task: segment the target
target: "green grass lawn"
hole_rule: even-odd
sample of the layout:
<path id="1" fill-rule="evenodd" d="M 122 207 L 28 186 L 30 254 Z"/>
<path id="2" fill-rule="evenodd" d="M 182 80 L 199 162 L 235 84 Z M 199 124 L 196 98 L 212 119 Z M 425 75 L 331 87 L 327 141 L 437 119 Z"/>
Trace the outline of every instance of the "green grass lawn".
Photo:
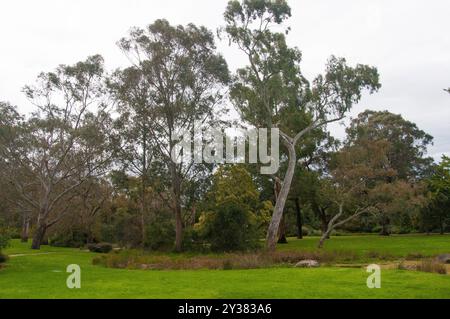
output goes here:
<path id="1" fill-rule="evenodd" d="M 370 253 L 374 253 L 391 255 L 395 257 L 405 257 L 409 254 L 420 254 L 424 256 L 432 256 L 444 253 L 450 253 L 450 235 L 394 235 L 390 236 L 368 235 L 354 235 L 350 236 L 338 236 L 326 241 L 324 249 L 330 251 L 351 251 L 361 256 Z M 319 241 L 319 237 L 306 237 L 302 240 L 298 240 L 293 238 L 288 238 L 288 244 L 279 245 L 277 249 L 284 250 L 315 250 Z"/>
<path id="2" fill-rule="evenodd" d="M 0 298 L 183 298 L 344 298 L 450 298 L 450 276 L 401 270 L 382 270 L 382 289 L 367 289 L 366 280 L 368 275 L 363 268 L 349 268 L 327 267 L 315 269 L 277 268 L 250 270 L 208 270 L 186 271 L 153 271 L 114 269 L 91 265 L 94 254 L 75 249 L 57 248 L 45 246 L 38 252 L 29 250 L 28 245 L 13 241 L 12 246 L 4 251 L 9 255 L 26 254 L 25 256 L 11 257 L 6 266 L 0 270 Z M 428 255 L 444 252 L 450 252 L 450 236 L 405 236 L 386 238 L 375 236 L 353 236 L 349 237 L 336 237 L 327 242 L 327 249 L 354 249 L 359 252 L 376 250 L 389 252 L 400 256 L 410 253 L 421 253 Z M 78 264 L 81 268 L 81 289 L 70 290 L 66 286 L 66 267 L 70 264 Z M 279 249 L 313 249 L 317 240 L 313 238 L 301 241 L 293 240 Z"/>

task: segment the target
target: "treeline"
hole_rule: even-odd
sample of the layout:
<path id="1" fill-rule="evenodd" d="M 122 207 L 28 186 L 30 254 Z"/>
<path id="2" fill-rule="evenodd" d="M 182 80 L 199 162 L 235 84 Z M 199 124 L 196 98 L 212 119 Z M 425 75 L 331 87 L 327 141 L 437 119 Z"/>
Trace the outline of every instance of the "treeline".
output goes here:
<path id="1" fill-rule="evenodd" d="M 272 250 L 289 235 L 321 235 L 320 246 L 335 231 L 391 233 L 449 231 L 449 158 L 436 165 L 425 153 L 433 138 L 399 115 L 388 112 L 366 111 L 351 121 L 344 141 L 335 140 L 327 129 L 327 124 L 342 120 L 366 90 L 372 94 L 380 88 L 377 68 L 364 65 L 349 66 L 345 59 L 331 56 L 323 73 L 309 82 L 303 75 L 300 68 L 301 52 L 286 43 L 284 23 L 292 14 L 286 1 L 245 0 L 229 2 L 224 15 L 225 24 L 217 32 L 248 59 L 247 65 L 231 74 L 223 56 L 217 50 L 213 31 L 195 25 L 173 26 L 165 20 L 158 20 L 143 29 L 135 28 L 117 44 L 131 63 L 127 68 L 106 72 L 102 57 L 97 55 L 73 65 L 60 65 L 52 72 L 42 72 L 35 83 L 22 90 L 34 108 L 30 115 L 20 114 L 16 107 L 5 102 L 0 104 L 0 215 L 4 228 L 26 241 L 31 237 L 34 250 L 48 241 L 53 245 L 76 246 L 99 242 L 117 243 L 123 246 L 153 249 L 192 249 L 241 250 L 258 248 L 261 238 L 266 237 L 266 247 Z M 242 126 L 280 129 L 281 167 L 276 175 L 261 175 L 257 164 L 222 165 L 171 161 L 181 131 L 193 132 L 194 123 L 201 123 L 203 129 L 224 129 L 233 124 L 226 117 L 228 104 L 240 113 Z"/>

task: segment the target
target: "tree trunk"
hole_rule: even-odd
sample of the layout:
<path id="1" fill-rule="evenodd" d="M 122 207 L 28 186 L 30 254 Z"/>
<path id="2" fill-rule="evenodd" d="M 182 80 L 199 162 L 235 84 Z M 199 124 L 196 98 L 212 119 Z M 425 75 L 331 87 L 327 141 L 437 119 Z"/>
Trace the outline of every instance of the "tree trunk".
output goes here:
<path id="1" fill-rule="evenodd" d="M 280 224 L 278 232 L 278 239 L 277 243 L 280 244 L 287 244 L 288 242 L 286 236 L 286 223 L 284 213 L 283 215 Z M 275 178 L 274 187 L 274 191 L 275 201 L 277 201 L 281 190 L 281 183 L 280 179 L 277 177 Z"/>
<path id="2" fill-rule="evenodd" d="M 25 243 L 28 242 L 29 237 L 30 219 L 28 216 L 25 216 L 23 220 L 21 235 L 21 242 Z"/>
<path id="3" fill-rule="evenodd" d="M 281 190 L 277 199 L 272 218 L 271 222 L 268 229 L 266 241 L 266 248 L 270 251 L 275 251 L 280 223 L 282 218 L 285 205 L 290 189 L 295 170 L 296 164 L 296 157 L 295 148 L 292 143 L 286 143 L 289 153 L 289 162 L 287 171 L 284 180 L 282 184 Z"/>
<path id="4" fill-rule="evenodd" d="M 380 234 L 382 236 L 390 236 L 389 227 L 390 220 L 389 219 L 387 216 L 383 216 L 382 219 L 381 224 L 382 228 Z"/>
<path id="5" fill-rule="evenodd" d="M 181 206 L 179 200 L 177 200 L 176 207 L 176 232 L 175 249 L 177 252 L 181 252 L 182 250 L 183 231 L 183 227 L 181 210 Z"/>
<path id="6" fill-rule="evenodd" d="M 444 235 L 445 233 L 445 227 L 444 218 L 443 220 L 442 216 L 440 216 L 440 235 Z"/>
<path id="7" fill-rule="evenodd" d="M 325 240 L 329 239 L 332 232 L 335 228 L 343 224 L 352 219 L 352 218 L 358 216 L 356 215 L 352 216 L 343 221 L 339 222 L 337 222 L 344 212 L 343 203 L 339 204 L 339 210 L 337 214 L 333 217 L 332 217 L 327 225 L 326 231 L 323 233 L 318 245 L 318 248 L 323 248 L 323 247 Z"/>
<path id="8" fill-rule="evenodd" d="M 325 208 L 321 208 L 314 199 L 312 203 L 312 208 L 316 215 L 318 216 L 321 223 L 321 230 L 323 236 L 326 232 L 328 228 L 328 225 L 329 221 L 326 214 L 326 210 Z M 329 239 L 329 235 L 328 237 L 325 239 Z"/>
<path id="9" fill-rule="evenodd" d="M 328 230 L 329 219 L 327 218 L 326 209 L 322 208 L 319 208 L 320 214 L 321 223 L 321 227 L 322 235 L 326 234 Z M 330 234 L 329 232 L 326 236 L 326 239 L 330 239 Z"/>
<path id="10" fill-rule="evenodd" d="M 388 229 L 388 225 L 387 224 L 383 224 L 382 227 L 382 229 L 380 233 L 380 236 L 390 236 L 390 233 Z"/>
<path id="11" fill-rule="evenodd" d="M 277 243 L 280 244 L 287 244 L 288 242 L 286 236 L 286 226 L 285 217 L 284 214 L 280 222 L 278 239 Z"/>
<path id="12" fill-rule="evenodd" d="M 196 207 L 195 202 L 192 206 L 192 213 L 191 226 L 194 226 L 196 222 Z"/>
<path id="13" fill-rule="evenodd" d="M 141 237 L 141 246 L 144 247 L 146 242 L 146 238 L 145 219 L 145 209 L 144 198 L 142 198 L 142 200 L 140 212 L 140 219 Z M 145 196 L 144 194 L 143 196 Z"/>
<path id="14" fill-rule="evenodd" d="M 142 155 L 142 164 L 141 187 L 141 214 L 140 219 L 142 247 L 145 247 L 146 237 L 146 231 L 145 218 L 147 211 L 146 192 L 147 182 L 146 184 L 147 178 L 147 131 L 144 125 L 144 128 L 142 138 L 142 146 L 143 150 Z"/>
<path id="15" fill-rule="evenodd" d="M 182 251 L 183 229 L 181 202 L 181 188 L 179 176 L 177 170 L 176 163 L 171 162 L 170 169 L 171 167 L 172 182 L 173 204 L 173 208 L 175 215 L 176 225 L 175 230 L 176 234 L 175 243 L 175 249 L 178 253 Z"/>
<path id="16" fill-rule="evenodd" d="M 31 248 L 34 250 L 39 250 L 45 235 L 47 228 L 48 227 L 44 224 L 42 224 L 38 223 L 37 227 L 33 235 L 32 246 Z"/>
<path id="17" fill-rule="evenodd" d="M 322 236 L 319 242 L 318 247 L 319 249 L 323 248 L 324 244 L 325 241 L 330 238 L 330 236 L 332 229 L 328 230 L 322 235 Z"/>
<path id="18" fill-rule="evenodd" d="M 296 211 L 296 215 L 297 233 L 297 238 L 299 239 L 303 239 L 303 235 L 302 230 L 303 223 L 301 211 L 300 205 L 299 198 L 296 198 L 295 201 Z"/>

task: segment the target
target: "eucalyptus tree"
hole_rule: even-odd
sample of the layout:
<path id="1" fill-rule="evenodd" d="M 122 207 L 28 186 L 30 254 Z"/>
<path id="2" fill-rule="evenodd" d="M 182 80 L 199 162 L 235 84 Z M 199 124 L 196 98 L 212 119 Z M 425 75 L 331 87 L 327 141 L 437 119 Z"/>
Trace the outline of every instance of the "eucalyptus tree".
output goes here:
<path id="1" fill-rule="evenodd" d="M 104 174 L 108 166 L 110 158 L 108 133 L 110 129 L 110 118 L 105 109 L 103 77 L 103 60 L 98 54 L 72 66 L 60 65 L 54 72 L 40 73 L 36 85 L 24 87 L 24 93 L 36 109 L 27 120 L 21 123 L 19 127 L 1 146 L 1 153 L 8 170 L 2 174 L 20 195 L 22 200 L 36 212 L 36 223 L 33 236 L 32 249 L 39 249 L 42 241 L 48 229 L 60 221 L 68 211 L 79 187 L 91 178 Z"/>
<path id="2" fill-rule="evenodd" d="M 288 165 L 276 203 L 272 220 L 267 233 L 267 247 L 270 251 L 275 249 L 277 234 L 297 163 L 296 146 L 303 143 L 305 137 L 313 130 L 325 126 L 330 123 L 342 120 L 353 105 L 360 100 L 363 89 L 368 89 L 371 93 L 379 88 L 377 69 L 364 65 L 348 66 L 345 59 L 332 56 L 327 63 L 325 74 L 315 78 L 311 85 L 302 74 L 300 65 L 302 55 L 299 49 L 289 47 L 285 40 L 290 28 L 284 28 L 284 33 L 275 31 L 283 28 L 283 24 L 291 15 L 291 9 L 285 0 L 270 1 L 264 0 L 245 0 L 241 2 L 236 0 L 229 2 L 224 15 L 226 24 L 224 30 L 229 39 L 246 55 L 249 65 L 237 71 L 230 92 L 232 102 L 240 112 L 242 119 L 256 127 L 279 128 L 282 142 L 288 153 Z M 302 127 L 290 125 L 291 121 L 297 121 Z"/>
<path id="3" fill-rule="evenodd" d="M 7 178 L 0 178 L 0 217 L 13 223 L 17 216 L 22 220 L 22 230 L 21 235 L 22 241 L 28 241 L 28 237 L 31 219 L 30 208 L 20 197 L 17 191 L 9 185 Z M 8 174 L 8 168 L 10 159 L 6 158 L 5 148 L 10 142 L 12 138 L 16 135 L 24 118 L 20 115 L 15 107 L 8 103 L 0 102 L 0 177 L 4 174 Z"/>
<path id="4" fill-rule="evenodd" d="M 220 119 L 219 107 L 223 97 L 223 85 L 227 83 L 229 79 L 228 67 L 223 57 L 217 53 L 213 34 L 204 27 L 198 27 L 193 24 L 185 26 L 171 26 L 167 20 L 158 20 L 144 29 L 134 28 L 127 38 L 123 38 L 118 44 L 132 63 L 132 67 L 136 72 L 140 73 L 148 91 L 145 109 L 151 114 L 152 124 L 148 129 L 149 136 L 154 154 L 163 163 L 170 176 L 171 207 L 176 221 L 176 239 L 175 246 L 178 251 L 182 249 L 183 228 L 182 213 L 182 203 L 184 183 L 188 178 L 195 178 L 193 168 L 200 165 L 191 161 L 183 162 L 173 160 L 173 155 L 182 134 L 187 133 L 192 134 L 195 123 L 199 123 L 203 127 L 217 127 Z"/>
<path id="5" fill-rule="evenodd" d="M 133 67 L 122 70 L 117 70 L 107 81 L 110 92 L 115 103 L 119 118 L 115 120 L 114 125 L 117 138 L 114 146 L 117 165 L 125 172 L 139 177 L 140 183 L 139 190 L 140 212 L 141 242 L 143 246 L 146 240 L 146 220 L 148 213 L 148 187 L 150 187 L 150 176 L 153 168 L 157 164 L 154 160 L 156 155 L 150 135 L 150 129 L 156 115 L 153 111 L 153 101 L 150 94 L 151 90 L 145 78 L 145 74 L 140 69 Z"/>

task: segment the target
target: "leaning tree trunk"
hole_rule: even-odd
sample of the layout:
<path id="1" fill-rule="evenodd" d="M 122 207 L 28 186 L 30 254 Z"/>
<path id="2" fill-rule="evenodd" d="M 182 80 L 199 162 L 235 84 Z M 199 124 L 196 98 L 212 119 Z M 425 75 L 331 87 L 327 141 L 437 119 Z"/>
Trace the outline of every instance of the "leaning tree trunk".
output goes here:
<path id="1" fill-rule="evenodd" d="M 321 227 L 322 235 L 326 234 L 327 233 L 329 220 L 328 221 L 327 215 L 325 209 L 321 208 L 319 208 L 320 212 Z M 330 234 L 327 234 L 326 237 L 326 239 L 330 239 Z"/>
<path id="2" fill-rule="evenodd" d="M 296 214 L 297 233 L 297 238 L 299 239 L 303 239 L 303 235 L 302 231 L 303 223 L 300 205 L 299 198 L 297 198 L 299 197 L 295 198 Z"/>
<path id="3" fill-rule="evenodd" d="M 31 248 L 34 250 L 39 250 L 42 242 L 44 238 L 45 234 L 47 230 L 47 225 L 46 227 L 45 223 L 38 223 L 36 230 L 35 230 L 33 235 L 32 246 Z"/>
<path id="4" fill-rule="evenodd" d="M 280 224 L 278 234 L 278 239 L 277 243 L 280 244 L 287 244 L 288 242 L 286 236 L 286 222 L 284 214 L 283 215 Z M 275 201 L 277 201 L 281 190 L 281 183 L 280 179 L 277 177 L 275 178 L 274 187 L 274 191 Z"/>
<path id="5" fill-rule="evenodd" d="M 346 220 L 339 223 L 337 223 L 337 222 L 344 212 L 343 208 L 343 204 L 340 204 L 338 213 L 332 218 L 330 220 L 327 225 L 327 227 L 325 231 L 322 235 L 318 245 L 318 248 L 323 248 L 324 242 L 328 239 L 330 239 L 331 232 L 339 225 L 343 224 L 347 221 L 348 221 L 353 217 L 351 217 Z"/>
<path id="6" fill-rule="evenodd" d="M 331 228 L 324 233 L 322 235 L 318 245 L 318 248 L 323 248 L 325 241 L 330 238 L 330 234 L 331 234 L 333 228 Z"/>
<path id="7" fill-rule="evenodd" d="M 281 190 L 277 199 L 272 218 L 271 222 L 268 229 L 266 241 L 266 248 L 270 251 L 275 251 L 278 238 L 278 232 L 280 224 L 282 218 L 285 205 L 290 189 L 295 170 L 296 164 L 296 157 L 295 148 L 292 143 L 286 143 L 289 153 L 289 162 L 287 171 L 284 180 L 282 184 Z"/>

